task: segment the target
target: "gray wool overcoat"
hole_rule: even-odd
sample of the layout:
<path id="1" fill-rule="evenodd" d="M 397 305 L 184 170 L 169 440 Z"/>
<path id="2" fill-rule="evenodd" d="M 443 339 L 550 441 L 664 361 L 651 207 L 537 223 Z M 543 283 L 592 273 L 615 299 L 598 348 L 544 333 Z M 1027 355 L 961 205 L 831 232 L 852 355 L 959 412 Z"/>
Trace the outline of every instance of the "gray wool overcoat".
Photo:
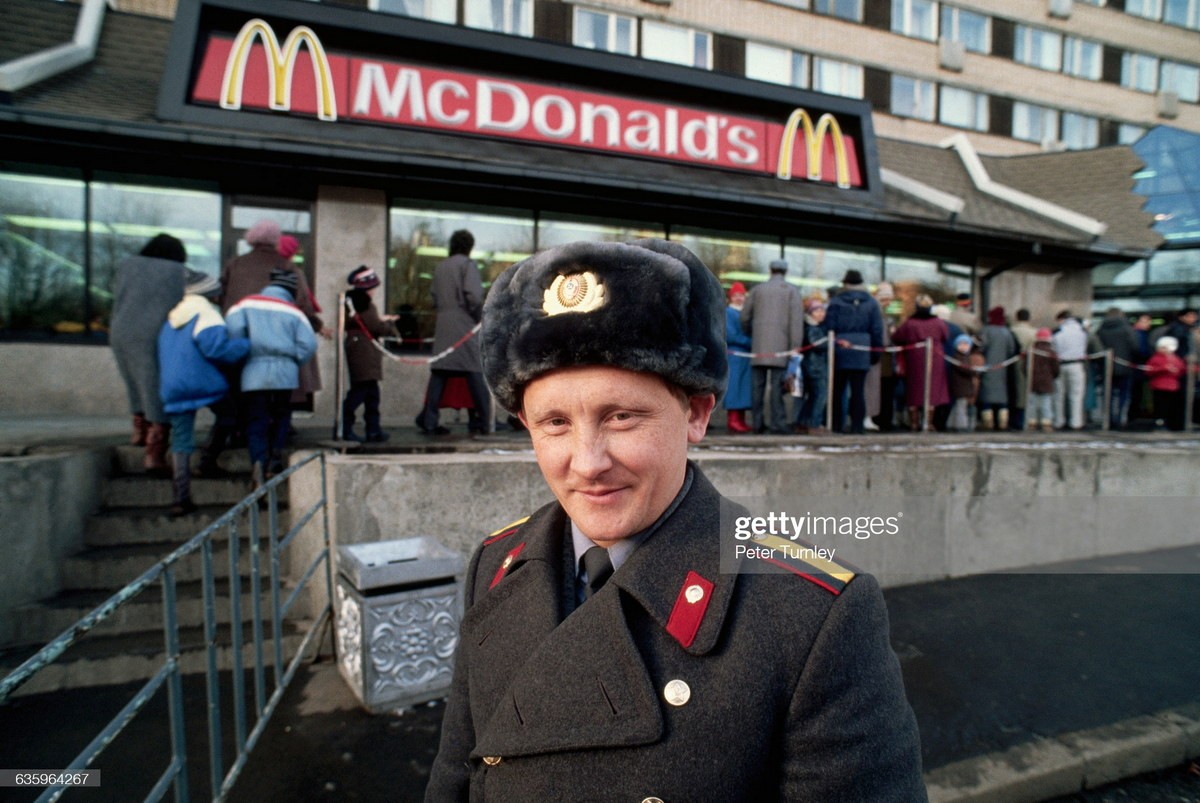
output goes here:
<path id="1" fill-rule="evenodd" d="M 680 506 L 628 559 L 601 590 L 564 618 L 573 595 L 572 550 L 565 513 L 556 502 L 483 542 L 470 563 L 465 588 L 466 605 L 453 684 L 444 719 L 440 749 L 427 790 L 427 801 L 738 801 L 925 801 L 916 721 L 905 697 L 898 662 L 889 645 L 887 614 L 879 588 L 871 576 L 856 576 L 837 594 L 793 574 L 720 574 L 718 548 L 720 495 L 694 466 L 694 480 Z M 695 600 L 703 616 L 684 622 L 678 614 L 686 596 Z M 687 702 L 665 691 L 674 680 L 687 684 Z M 713 584 L 701 599 L 689 593 L 699 577 Z"/>
<path id="2" fill-rule="evenodd" d="M 481 277 L 474 261 L 461 253 L 446 258 L 436 267 L 431 290 L 436 311 L 435 332 L 433 351 L 436 355 L 459 342 L 481 319 L 484 294 Z M 430 364 L 433 370 L 482 372 L 479 339 L 476 335 L 461 343 L 452 353 Z"/>

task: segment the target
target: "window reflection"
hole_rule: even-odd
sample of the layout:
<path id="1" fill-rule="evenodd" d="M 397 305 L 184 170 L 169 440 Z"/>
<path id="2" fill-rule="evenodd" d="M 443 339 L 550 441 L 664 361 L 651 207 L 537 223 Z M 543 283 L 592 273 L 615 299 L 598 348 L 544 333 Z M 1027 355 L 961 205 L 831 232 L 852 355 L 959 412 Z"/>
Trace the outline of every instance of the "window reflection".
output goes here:
<path id="1" fill-rule="evenodd" d="M 386 312 L 401 315 L 398 326 L 406 350 L 429 349 L 427 341 L 433 337 L 435 318 L 430 294 L 434 270 L 439 262 L 447 257 L 449 237 L 454 231 L 465 228 L 473 234 L 476 243 L 471 256 L 479 268 L 485 291 L 502 271 L 533 253 L 534 247 L 533 213 L 529 212 L 503 214 L 500 210 L 485 212 L 418 209 L 393 207 L 390 213 L 391 236 L 386 287 Z"/>
<path id="2" fill-rule="evenodd" d="M 859 271 L 867 284 L 876 284 L 882 279 L 882 261 L 879 252 L 866 250 L 860 251 L 841 250 L 823 245 L 810 243 L 788 243 L 785 247 L 785 258 L 789 261 L 790 275 L 795 277 L 794 283 L 801 285 L 805 295 L 825 293 L 831 286 L 839 286 L 846 272 L 852 269 Z"/>
<path id="3" fill-rule="evenodd" d="M 679 243 L 693 252 L 710 270 L 716 274 L 726 288 L 734 281 L 741 281 L 749 288 L 768 279 L 770 262 L 780 258 L 780 245 L 777 239 L 756 240 L 737 235 L 694 229 L 672 230 L 671 240 Z M 794 269 L 789 272 L 789 280 L 796 278 Z"/>
<path id="4" fill-rule="evenodd" d="M 538 223 L 537 246 L 539 250 L 579 241 L 624 242 L 645 238 L 664 238 L 664 228 L 658 224 L 607 221 L 599 222 L 594 219 L 579 217 L 561 216 L 554 218 L 542 218 Z"/>

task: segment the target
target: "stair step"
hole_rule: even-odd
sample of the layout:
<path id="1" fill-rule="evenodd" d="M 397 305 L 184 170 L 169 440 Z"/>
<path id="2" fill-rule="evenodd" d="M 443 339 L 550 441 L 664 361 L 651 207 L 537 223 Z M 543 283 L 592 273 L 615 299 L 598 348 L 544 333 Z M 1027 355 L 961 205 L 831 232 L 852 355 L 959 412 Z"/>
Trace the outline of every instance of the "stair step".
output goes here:
<path id="1" fill-rule="evenodd" d="M 168 479 L 158 479 L 141 476 L 124 476 L 110 479 L 102 493 L 102 504 L 106 509 L 153 507 L 168 507 L 172 502 L 172 482 Z M 191 483 L 192 499 L 198 506 L 231 506 L 242 500 L 250 491 L 248 478 L 234 477 L 226 479 L 193 479 Z M 277 488 L 277 499 L 286 501 L 287 489 L 285 482 Z"/>
<path id="2" fill-rule="evenodd" d="M 187 541 L 229 510 L 229 505 L 206 505 L 191 514 L 173 519 L 168 516 L 166 507 L 131 507 L 102 510 L 88 518 L 84 541 L 87 546 L 100 547 L 150 543 L 158 543 L 178 545 Z M 265 537 L 269 520 L 269 511 L 259 510 L 259 533 Z M 244 515 L 238 522 L 239 536 L 244 540 L 249 538 L 250 524 Z M 227 538 L 228 527 L 216 534 L 218 540 Z M 285 510 L 287 505 L 279 504 L 279 510 Z"/>
<path id="3" fill-rule="evenodd" d="M 165 543 L 143 543 L 89 548 L 63 561 L 61 578 L 64 591 L 121 589 L 168 555 L 179 544 Z M 202 553 L 198 550 L 175 563 L 174 568 L 176 583 L 182 583 L 201 580 L 203 576 Z M 228 542 L 223 540 L 213 543 L 213 574 L 215 578 L 229 578 Z M 249 549 L 239 549 L 239 572 L 244 575 L 249 573 L 251 562 Z M 269 557 L 265 544 L 260 549 L 259 566 L 263 577 L 269 572 Z"/>
<path id="4" fill-rule="evenodd" d="M 48 643 L 107 600 L 115 591 L 110 589 L 66 591 L 46 600 L 20 606 L 13 611 L 15 627 L 13 645 L 42 645 Z M 115 635 L 161 629 L 163 622 L 163 607 L 161 589 L 155 585 L 123 605 L 97 628 L 96 634 Z M 202 583 L 197 581 L 176 584 L 176 619 L 184 626 L 199 626 L 203 624 L 204 608 Z M 226 578 L 214 582 L 216 621 L 223 626 L 230 623 L 229 583 Z M 247 624 L 252 621 L 253 613 L 251 603 L 249 578 L 244 578 L 241 583 L 241 620 Z M 269 611 L 268 585 L 264 578 L 262 585 L 262 611 Z"/>
<path id="5" fill-rule="evenodd" d="M 126 445 L 117 446 L 114 451 L 114 463 L 120 474 L 139 475 L 144 473 L 143 463 L 144 447 Z M 222 453 L 218 461 L 221 468 L 249 477 L 251 466 L 247 450 L 242 448 L 228 450 Z M 198 451 L 192 454 L 192 465 L 194 469 L 198 464 L 200 455 Z M 168 453 L 168 462 L 170 462 L 170 453 Z"/>
<path id="6" fill-rule="evenodd" d="M 165 660 L 164 635 L 161 629 L 109 636 L 89 635 L 72 647 L 57 660 L 39 672 L 15 692 L 15 697 L 66 689 L 120 684 L 147 679 L 160 670 Z M 203 627 L 180 628 L 180 667 L 185 674 L 200 673 L 207 670 L 207 656 Z M 283 626 L 283 649 L 285 662 L 294 656 L 312 623 L 307 621 L 288 621 Z M 0 677 L 6 676 L 36 652 L 40 647 L 11 649 L 0 652 Z M 219 670 L 229 670 L 234 666 L 229 627 L 220 627 L 217 634 L 217 661 Z M 265 631 L 264 660 L 268 666 L 273 664 L 274 647 L 269 626 Z M 252 667 L 254 659 L 253 643 L 247 643 L 242 650 L 243 666 Z M 249 640 L 250 634 L 247 628 L 242 635 Z"/>

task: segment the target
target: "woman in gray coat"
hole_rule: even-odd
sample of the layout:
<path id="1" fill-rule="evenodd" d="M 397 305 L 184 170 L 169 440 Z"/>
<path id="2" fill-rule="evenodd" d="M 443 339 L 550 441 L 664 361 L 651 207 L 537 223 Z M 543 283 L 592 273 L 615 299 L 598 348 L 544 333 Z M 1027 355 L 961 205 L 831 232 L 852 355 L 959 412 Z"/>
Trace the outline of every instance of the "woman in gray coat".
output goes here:
<path id="1" fill-rule="evenodd" d="M 1006 324 L 1004 308 L 997 306 L 987 312 L 987 324 L 982 331 L 982 348 L 985 361 L 990 370 L 982 376 L 978 402 L 983 430 L 1008 430 L 1008 406 L 1009 402 L 1008 369 L 994 367 L 1019 353 L 1015 338 Z"/>
<path id="2" fill-rule="evenodd" d="M 139 254 L 122 260 L 117 266 L 114 282 L 114 301 L 109 339 L 119 371 L 126 386 L 133 422 L 132 444 L 145 446 L 144 467 L 147 473 L 168 478 L 171 474 L 166 461 L 168 426 L 160 396 L 157 342 L 159 331 L 169 312 L 184 297 L 186 250 L 181 240 L 166 234 L 158 234 L 143 247 Z"/>

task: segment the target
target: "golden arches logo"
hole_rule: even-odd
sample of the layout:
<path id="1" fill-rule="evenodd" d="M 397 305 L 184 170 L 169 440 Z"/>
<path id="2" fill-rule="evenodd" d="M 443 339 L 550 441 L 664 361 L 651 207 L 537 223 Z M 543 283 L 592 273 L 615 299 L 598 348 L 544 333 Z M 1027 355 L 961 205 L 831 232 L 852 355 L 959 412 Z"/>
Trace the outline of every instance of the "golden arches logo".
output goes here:
<path id="1" fill-rule="evenodd" d="M 807 159 L 807 176 L 809 180 L 820 181 L 822 176 L 823 147 L 826 134 L 832 138 L 834 149 L 837 187 L 845 189 L 851 187 L 848 156 L 843 135 L 837 119 L 830 113 L 822 114 L 814 127 L 811 116 L 803 108 L 797 108 L 790 114 L 781 139 L 776 176 L 787 181 L 792 177 L 792 165 L 797 131 L 802 128 Z"/>
<path id="2" fill-rule="evenodd" d="M 220 98 L 220 107 L 232 110 L 240 109 L 247 61 L 255 40 L 260 38 L 267 52 L 270 108 L 274 110 L 290 111 L 293 73 L 301 45 L 307 45 L 312 60 L 316 87 L 318 118 L 331 122 L 337 119 L 336 102 L 332 77 L 327 56 L 316 34 L 308 26 L 298 26 L 292 29 L 281 47 L 272 27 L 260 18 L 247 21 L 235 38 L 226 64 Z"/>

